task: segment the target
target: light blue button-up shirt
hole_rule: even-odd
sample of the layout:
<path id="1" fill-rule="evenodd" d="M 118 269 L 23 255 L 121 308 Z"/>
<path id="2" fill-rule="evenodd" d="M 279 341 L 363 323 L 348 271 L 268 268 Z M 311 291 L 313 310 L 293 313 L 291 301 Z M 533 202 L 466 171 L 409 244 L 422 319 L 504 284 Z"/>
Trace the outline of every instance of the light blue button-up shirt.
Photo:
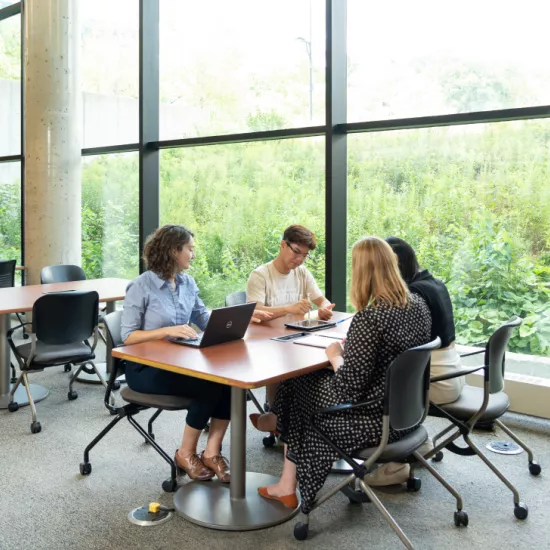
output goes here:
<path id="1" fill-rule="evenodd" d="M 193 278 L 186 274 L 177 273 L 176 278 L 176 290 L 172 288 L 169 282 L 162 279 L 152 271 L 146 271 L 131 282 L 127 286 L 122 317 L 121 336 L 124 342 L 134 330 L 152 330 L 166 327 L 186 324 L 190 322 L 196 324 L 202 331 L 206 327 L 210 314 L 199 296 L 199 290 Z"/>

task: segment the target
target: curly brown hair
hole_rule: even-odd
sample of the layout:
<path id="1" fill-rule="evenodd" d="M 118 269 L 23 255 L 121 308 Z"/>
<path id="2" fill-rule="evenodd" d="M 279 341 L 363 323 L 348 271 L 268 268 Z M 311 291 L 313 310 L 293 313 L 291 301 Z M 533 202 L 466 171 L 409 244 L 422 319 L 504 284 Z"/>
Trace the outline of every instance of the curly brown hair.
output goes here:
<path id="1" fill-rule="evenodd" d="M 189 242 L 194 235 L 191 231 L 182 225 L 164 225 L 156 230 L 152 235 L 149 235 L 145 243 L 142 257 L 148 270 L 152 271 L 165 280 L 172 278 L 178 269 L 177 262 L 174 252 L 181 251 L 185 244 Z"/>

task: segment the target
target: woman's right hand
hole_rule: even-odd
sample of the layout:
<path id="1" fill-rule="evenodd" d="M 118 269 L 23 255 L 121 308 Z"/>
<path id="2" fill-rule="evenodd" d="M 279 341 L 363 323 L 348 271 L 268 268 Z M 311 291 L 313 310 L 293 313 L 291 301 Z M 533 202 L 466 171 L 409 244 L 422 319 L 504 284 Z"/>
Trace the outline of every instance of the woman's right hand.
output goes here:
<path id="1" fill-rule="evenodd" d="M 298 302 L 292 305 L 287 307 L 287 312 L 291 314 L 297 315 L 301 315 L 305 314 L 312 309 L 311 301 L 307 299 L 303 299 Z"/>
<path id="2" fill-rule="evenodd" d="M 180 338 L 187 339 L 192 339 L 197 338 L 197 334 L 189 325 L 185 324 L 186 325 L 181 325 L 166 327 L 165 332 L 166 330 L 166 337 Z"/>

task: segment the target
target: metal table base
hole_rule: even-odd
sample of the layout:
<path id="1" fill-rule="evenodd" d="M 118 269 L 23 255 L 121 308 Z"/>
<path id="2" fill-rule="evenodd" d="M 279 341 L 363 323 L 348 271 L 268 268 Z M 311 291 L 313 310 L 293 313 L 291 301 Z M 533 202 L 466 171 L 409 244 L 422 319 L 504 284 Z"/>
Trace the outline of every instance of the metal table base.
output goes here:
<path id="1" fill-rule="evenodd" d="M 300 510 L 286 508 L 282 503 L 262 498 L 257 492 L 258 487 L 275 484 L 279 479 L 267 474 L 246 472 L 246 390 L 232 386 L 231 391 L 231 446 L 230 450 L 231 484 L 223 484 L 217 481 L 201 482 L 192 481 L 181 487 L 174 496 L 174 505 L 177 513 L 193 523 L 213 529 L 246 531 L 265 528 L 282 523 L 292 518 Z"/>
<path id="2" fill-rule="evenodd" d="M 40 385 L 31 383 L 29 385 L 32 397 L 35 403 L 42 401 L 48 396 L 49 392 L 47 388 Z M 14 396 L 14 400 L 21 407 L 29 404 L 26 390 L 24 386 L 20 385 L 16 391 Z M 7 409 L 9 402 L 9 392 L 8 394 L 0 396 L 0 409 Z M 11 387 L 13 387 L 12 383 Z"/>

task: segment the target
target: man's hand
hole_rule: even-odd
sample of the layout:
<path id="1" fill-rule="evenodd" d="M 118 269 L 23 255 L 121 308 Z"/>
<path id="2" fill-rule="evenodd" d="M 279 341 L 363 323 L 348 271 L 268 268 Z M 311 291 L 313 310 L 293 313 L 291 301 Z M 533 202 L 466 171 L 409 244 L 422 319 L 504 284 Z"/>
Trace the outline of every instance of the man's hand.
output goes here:
<path id="1" fill-rule="evenodd" d="M 327 320 L 331 319 L 333 314 L 331 310 L 335 307 L 335 304 L 328 304 L 330 305 L 318 309 L 318 318 L 321 320 Z"/>
<path id="2" fill-rule="evenodd" d="M 312 309 L 311 302 L 307 299 L 303 299 L 298 302 L 286 308 L 287 312 L 291 314 L 297 315 L 301 315 L 305 314 Z"/>
<path id="3" fill-rule="evenodd" d="M 253 322 L 259 323 L 263 321 L 267 321 L 273 318 L 274 317 L 273 313 L 267 311 L 259 310 L 255 310 L 253 313 L 251 320 Z"/>
<path id="4" fill-rule="evenodd" d="M 192 339 L 197 338 L 197 333 L 189 326 L 187 324 L 183 325 L 180 325 L 168 327 L 165 328 L 166 333 L 166 337 L 180 338 L 187 339 Z"/>

